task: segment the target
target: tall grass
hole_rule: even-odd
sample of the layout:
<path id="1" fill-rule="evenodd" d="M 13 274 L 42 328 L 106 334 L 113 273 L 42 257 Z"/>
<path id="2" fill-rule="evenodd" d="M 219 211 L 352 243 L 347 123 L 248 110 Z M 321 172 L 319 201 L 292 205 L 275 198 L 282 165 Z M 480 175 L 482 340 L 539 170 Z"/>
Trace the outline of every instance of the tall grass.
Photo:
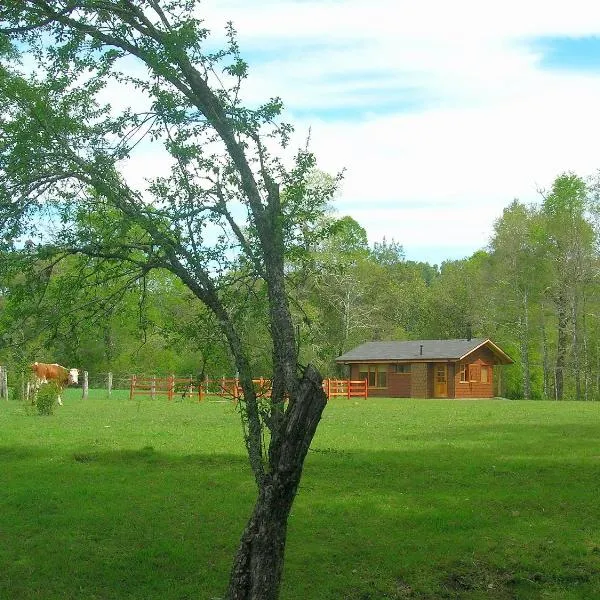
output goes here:
<path id="1" fill-rule="evenodd" d="M 374 399 L 330 401 L 308 456 L 302 484 L 290 518 L 282 599 L 347 600 L 476 598 L 600 598 L 600 404 L 499 401 L 427 401 Z M 77 390 L 70 390 L 52 417 L 35 416 L 17 401 L 0 404 L 0 540 L 0 599 L 218 599 L 226 586 L 230 563 L 256 494 L 241 436 L 239 416 L 230 403 L 125 399 L 125 394 L 106 399 L 101 391 L 82 401 Z"/>

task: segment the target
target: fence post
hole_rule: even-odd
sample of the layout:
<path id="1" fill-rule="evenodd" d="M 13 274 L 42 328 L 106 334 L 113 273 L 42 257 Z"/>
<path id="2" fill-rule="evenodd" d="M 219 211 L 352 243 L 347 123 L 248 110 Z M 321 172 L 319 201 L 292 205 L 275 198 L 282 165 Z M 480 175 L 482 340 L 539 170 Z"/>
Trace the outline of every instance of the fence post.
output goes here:
<path id="1" fill-rule="evenodd" d="M 365 378 L 364 383 L 364 398 L 367 399 L 368 397 L 368 378 Z"/>
<path id="2" fill-rule="evenodd" d="M 156 376 L 154 375 L 152 375 L 151 382 L 151 389 L 150 387 L 151 395 L 151 399 L 154 400 L 156 396 Z"/>
<path id="3" fill-rule="evenodd" d="M 350 399 L 351 397 L 351 379 L 348 379 L 347 382 L 347 398 Z"/>
<path id="4" fill-rule="evenodd" d="M 8 400 L 8 393 L 7 374 L 7 370 L 5 366 L 0 366 L 0 399 L 5 398 L 3 399 Z"/>
<path id="5" fill-rule="evenodd" d="M 130 388 L 130 400 L 132 400 L 134 395 L 135 388 L 136 382 L 136 375 L 132 375 L 131 377 Z"/>
<path id="6" fill-rule="evenodd" d="M 107 380 L 108 396 L 110 397 L 112 392 L 113 382 L 113 375 L 111 371 L 110 373 L 109 371 Z"/>
<path id="7" fill-rule="evenodd" d="M 83 370 L 82 396 L 83 400 L 88 398 L 88 389 L 89 385 L 88 380 L 88 372 Z"/>
<path id="8" fill-rule="evenodd" d="M 167 382 L 168 388 L 168 400 L 171 401 L 173 400 L 174 390 L 174 375 L 170 375 L 168 378 L 168 384 Z"/>
<path id="9" fill-rule="evenodd" d="M 26 398 L 26 380 L 25 373 L 21 371 L 21 400 L 25 400 L 28 399 L 28 395 Z"/>

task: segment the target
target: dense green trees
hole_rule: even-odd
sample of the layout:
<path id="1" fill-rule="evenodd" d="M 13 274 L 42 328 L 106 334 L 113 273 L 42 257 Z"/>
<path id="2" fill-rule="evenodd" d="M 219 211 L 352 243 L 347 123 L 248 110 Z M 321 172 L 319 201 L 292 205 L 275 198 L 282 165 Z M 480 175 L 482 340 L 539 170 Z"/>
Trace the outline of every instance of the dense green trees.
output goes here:
<path id="1" fill-rule="evenodd" d="M 293 249 L 288 253 L 287 270 L 293 319 L 298 336 L 300 363 L 314 362 L 324 374 L 334 376 L 343 372 L 334 362 L 335 357 L 365 340 L 490 336 L 504 347 L 517 363 L 504 370 L 501 393 L 509 397 L 600 400 L 600 264 L 595 185 L 569 173 L 558 177 L 549 191 L 534 206 L 512 201 L 495 224 L 489 247 L 464 260 L 443 262 L 440 267 L 405 260 L 401 246 L 392 240 L 369 247 L 365 230 L 353 218 L 324 214 L 301 255 Z M 107 301 L 121 290 L 118 279 L 101 287 L 95 286 L 89 265 L 72 260 L 52 268 L 41 297 L 42 283 L 29 282 L 23 270 L 10 276 L 5 259 L 0 325 L 4 343 L 0 356 L 5 363 L 41 356 L 84 366 L 91 372 L 172 372 L 215 376 L 234 375 L 236 366 L 212 314 L 190 301 L 189 291 L 167 271 L 152 271 L 136 287 L 123 292 L 117 305 Z M 255 374 L 271 373 L 264 287 L 257 281 L 250 287 L 243 285 L 233 296 L 238 305 L 234 312 L 246 344 L 252 347 L 251 365 Z M 57 319 L 57 305 L 63 314 L 73 313 L 65 320 Z M 95 305 L 96 317 L 88 311 Z"/>

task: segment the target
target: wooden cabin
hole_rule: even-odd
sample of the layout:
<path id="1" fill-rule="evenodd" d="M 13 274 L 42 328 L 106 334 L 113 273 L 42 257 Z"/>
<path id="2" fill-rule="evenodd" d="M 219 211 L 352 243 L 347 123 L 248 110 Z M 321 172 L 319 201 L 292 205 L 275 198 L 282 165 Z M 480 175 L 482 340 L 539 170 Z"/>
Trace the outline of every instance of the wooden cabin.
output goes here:
<path id="1" fill-rule="evenodd" d="M 489 339 L 453 339 L 449 340 L 432 340 L 367 342 L 335 359 L 337 363 L 349 365 L 351 379 L 368 379 L 368 396 L 428 398 L 494 398 L 494 383 L 499 374 L 497 369 L 499 365 L 512 364 L 513 360 L 497 345 Z"/>

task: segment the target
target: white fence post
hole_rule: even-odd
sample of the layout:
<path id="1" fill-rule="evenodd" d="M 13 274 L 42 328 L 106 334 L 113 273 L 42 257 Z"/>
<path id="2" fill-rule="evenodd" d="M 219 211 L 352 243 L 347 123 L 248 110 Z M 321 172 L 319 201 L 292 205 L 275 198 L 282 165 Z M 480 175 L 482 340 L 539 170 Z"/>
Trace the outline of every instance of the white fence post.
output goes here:
<path id="1" fill-rule="evenodd" d="M 108 389 L 108 396 L 110 397 L 112 392 L 113 382 L 113 376 L 112 372 L 109 372 L 108 375 L 107 385 Z"/>
<path id="2" fill-rule="evenodd" d="M 0 399 L 5 398 L 3 399 L 8 400 L 8 393 L 7 374 L 7 370 L 5 366 L 0 366 Z"/>
<path id="3" fill-rule="evenodd" d="M 87 371 L 83 371 L 83 375 L 82 394 L 82 398 L 87 400 L 88 396 L 88 389 L 89 385 L 88 382 L 88 373 Z"/>

